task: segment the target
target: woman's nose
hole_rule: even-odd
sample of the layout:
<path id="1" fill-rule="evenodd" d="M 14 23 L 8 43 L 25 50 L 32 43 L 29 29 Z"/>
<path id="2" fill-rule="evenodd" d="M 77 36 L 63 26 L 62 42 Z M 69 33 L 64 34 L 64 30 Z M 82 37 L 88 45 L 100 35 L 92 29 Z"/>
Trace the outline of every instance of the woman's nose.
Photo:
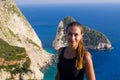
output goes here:
<path id="1" fill-rule="evenodd" d="M 75 36 L 73 34 L 71 37 L 72 42 L 73 41 L 75 40 Z"/>

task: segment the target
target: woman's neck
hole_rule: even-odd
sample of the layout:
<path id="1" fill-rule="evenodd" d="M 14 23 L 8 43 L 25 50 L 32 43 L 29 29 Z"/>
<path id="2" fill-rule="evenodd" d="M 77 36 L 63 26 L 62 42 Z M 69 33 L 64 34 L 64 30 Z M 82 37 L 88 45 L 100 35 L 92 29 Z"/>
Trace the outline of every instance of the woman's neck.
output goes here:
<path id="1" fill-rule="evenodd" d="M 72 48 L 67 47 L 64 54 L 64 58 L 65 57 L 70 59 L 71 58 L 77 57 L 76 56 L 77 53 L 75 49 L 70 49 Z"/>

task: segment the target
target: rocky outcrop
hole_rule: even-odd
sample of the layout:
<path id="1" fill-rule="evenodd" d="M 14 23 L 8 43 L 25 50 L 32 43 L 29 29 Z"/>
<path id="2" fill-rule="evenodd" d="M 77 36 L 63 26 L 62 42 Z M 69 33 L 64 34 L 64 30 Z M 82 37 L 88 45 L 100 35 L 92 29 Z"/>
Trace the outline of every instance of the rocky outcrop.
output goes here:
<path id="1" fill-rule="evenodd" d="M 84 39 L 84 44 L 86 49 L 96 50 L 100 50 L 111 49 L 112 46 L 109 40 L 104 34 L 100 32 L 89 28 L 84 26 L 84 37 L 83 35 Z M 60 22 L 58 26 L 56 36 L 54 42 L 53 40 L 53 45 L 54 49 L 58 50 L 61 46 L 62 47 L 67 46 L 67 44 L 65 36 L 65 30 L 67 25 L 71 22 L 76 21 L 76 20 L 69 16 L 67 17 L 66 17 L 61 21 Z"/>
<path id="2" fill-rule="evenodd" d="M 0 76 L 0 80 L 11 79 L 11 78 L 15 80 L 21 79 L 21 78 L 25 80 L 32 79 L 43 79 L 43 74 L 40 70 L 45 66 L 48 64 L 51 64 L 53 59 L 53 55 L 47 52 L 42 48 L 42 44 L 37 35 L 29 23 L 17 7 L 13 1 L 14 0 L 0 0 L 0 40 L 3 42 L 8 44 L 10 48 L 7 48 L 8 46 L 4 46 L 5 44 L 0 44 L 0 48 L 4 48 L 2 49 L 0 49 L 1 51 L 0 55 L 6 53 L 6 56 L 0 56 Z M 18 66 L 22 71 L 24 66 L 25 68 L 27 65 L 27 67 L 29 66 L 30 71 L 26 72 L 23 72 L 18 69 Z M 18 73 L 14 74 L 10 72 L 10 70 L 14 71 L 12 70 L 18 71 Z M 19 56 L 24 53 L 24 57 L 23 54 L 20 59 L 18 61 L 17 58 L 15 58 Z M 15 53 L 16 55 L 14 55 L 15 57 L 12 56 L 11 57 L 12 53 Z M 12 67 L 10 68 L 12 69 L 8 70 L 8 66 Z M 10 56 L 9 59 L 8 61 L 7 56 Z M 29 62 L 29 65 L 24 64 L 24 63 L 28 63 Z M 17 51 L 19 54 L 16 53 Z M 22 47 L 22 52 L 21 50 Z M 11 53 L 9 53 L 10 51 Z M 28 61 L 30 60 L 30 62 Z M 3 61 L 5 62 L 2 62 Z"/>

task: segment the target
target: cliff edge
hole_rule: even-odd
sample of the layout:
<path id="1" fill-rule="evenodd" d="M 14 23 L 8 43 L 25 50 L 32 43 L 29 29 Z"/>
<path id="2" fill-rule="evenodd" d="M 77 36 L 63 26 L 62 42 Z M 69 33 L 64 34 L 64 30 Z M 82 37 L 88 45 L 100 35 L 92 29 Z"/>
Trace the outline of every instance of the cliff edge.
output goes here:
<path id="1" fill-rule="evenodd" d="M 52 63 L 52 61 L 53 55 L 47 52 L 42 48 L 42 44 L 37 35 L 30 24 L 29 23 L 13 1 L 14 0 L 0 0 L 0 56 L 0 80 L 12 79 L 17 80 L 21 79 L 25 80 L 32 79 L 43 79 L 43 74 L 40 70 L 45 66 Z"/>

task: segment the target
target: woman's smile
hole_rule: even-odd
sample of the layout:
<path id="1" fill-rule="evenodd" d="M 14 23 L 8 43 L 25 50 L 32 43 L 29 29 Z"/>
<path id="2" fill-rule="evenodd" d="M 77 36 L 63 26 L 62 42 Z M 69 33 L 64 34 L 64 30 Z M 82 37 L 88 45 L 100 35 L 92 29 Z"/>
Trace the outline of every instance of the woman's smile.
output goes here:
<path id="1" fill-rule="evenodd" d="M 82 38 L 81 29 L 80 31 L 79 27 L 75 26 L 74 27 L 70 27 L 67 32 L 67 36 L 68 46 L 72 48 L 77 48 L 79 42 Z"/>

